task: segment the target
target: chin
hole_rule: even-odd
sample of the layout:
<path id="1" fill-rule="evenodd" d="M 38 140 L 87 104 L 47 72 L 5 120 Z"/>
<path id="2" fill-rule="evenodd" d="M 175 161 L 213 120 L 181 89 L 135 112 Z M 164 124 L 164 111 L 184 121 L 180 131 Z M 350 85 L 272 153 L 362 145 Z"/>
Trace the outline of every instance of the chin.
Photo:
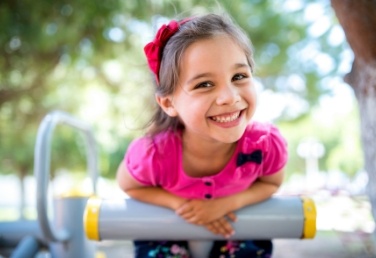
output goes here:
<path id="1" fill-rule="evenodd" d="M 226 143 L 234 143 L 238 141 L 242 136 L 244 132 L 244 131 L 243 129 L 242 133 L 233 134 L 220 137 L 219 138 L 221 142 Z"/>

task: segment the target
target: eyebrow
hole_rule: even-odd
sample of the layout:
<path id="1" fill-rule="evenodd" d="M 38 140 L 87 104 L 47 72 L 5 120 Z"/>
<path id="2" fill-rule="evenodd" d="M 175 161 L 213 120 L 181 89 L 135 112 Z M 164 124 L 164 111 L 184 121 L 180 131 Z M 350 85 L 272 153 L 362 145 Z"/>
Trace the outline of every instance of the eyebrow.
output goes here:
<path id="1" fill-rule="evenodd" d="M 207 77 L 211 75 L 211 73 L 200 73 L 202 74 L 197 74 L 197 75 L 190 79 L 189 79 L 188 83 L 190 83 L 201 78 Z M 247 67 L 251 68 L 249 64 L 245 63 L 237 63 L 233 66 L 235 70 L 240 68 Z"/>

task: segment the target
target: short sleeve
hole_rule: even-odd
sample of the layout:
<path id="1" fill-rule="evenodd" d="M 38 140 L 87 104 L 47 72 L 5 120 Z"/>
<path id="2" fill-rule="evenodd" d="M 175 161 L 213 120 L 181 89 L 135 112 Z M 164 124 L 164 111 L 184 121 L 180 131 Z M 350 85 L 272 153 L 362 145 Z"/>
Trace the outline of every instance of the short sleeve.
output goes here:
<path id="1" fill-rule="evenodd" d="M 158 167 L 156 149 L 152 139 L 148 137 L 144 137 L 135 140 L 130 144 L 124 158 L 125 164 L 130 174 L 140 183 L 144 185 L 150 186 L 154 186 L 158 185 L 157 181 Z"/>
<path id="2" fill-rule="evenodd" d="M 266 150 L 265 157 L 263 161 L 263 171 L 262 176 L 270 175 L 275 173 L 279 171 L 286 165 L 288 158 L 287 142 L 286 141 L 279 131 L 275 126 L 271 125 L 269 136 L 269 140 L 268 149 Z"/>

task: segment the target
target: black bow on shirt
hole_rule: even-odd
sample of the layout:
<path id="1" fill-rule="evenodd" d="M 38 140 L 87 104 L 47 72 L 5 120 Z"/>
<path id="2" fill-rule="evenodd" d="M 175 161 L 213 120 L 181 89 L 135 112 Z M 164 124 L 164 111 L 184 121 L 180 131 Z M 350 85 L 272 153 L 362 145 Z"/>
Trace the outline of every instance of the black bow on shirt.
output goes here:
<path id="1" fill-rule="evenodd" d="M 260 150 L 255 150 L 255 151 L 249 154 L 243 153 L 239 153 L 237 157 L 237 161 L 236 164 L 238 167 L 241 166 L 247 162 L 254 162 L 258 164 L 261 164 L 262 160 L 262 151 Z"/>

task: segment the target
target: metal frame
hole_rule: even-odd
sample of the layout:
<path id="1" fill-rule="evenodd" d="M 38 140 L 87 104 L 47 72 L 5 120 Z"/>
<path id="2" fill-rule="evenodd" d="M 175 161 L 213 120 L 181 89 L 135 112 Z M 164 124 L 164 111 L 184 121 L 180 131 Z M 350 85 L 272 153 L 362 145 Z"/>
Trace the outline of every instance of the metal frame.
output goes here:
<path id="1" fill-rule="evenodd" d="M 51 226 L 48 217 L 48 210 L 47 195 L 49 183 L 50 166 L 51 158 L 51 145 L 52 137 L 55 127 L 59 124 L 65 124 L 78 130 L 84 133 L 85 137 L 88 172 L 92 180 L 94 193 L 96 193 L 96 183 L 98 178 L 97 153 L 95 139 L 91 131 L 90 126 L 62 111 L 53 111 L 44 118 L 38 130 L 35 147 L 34 162 L 34 174 L 36 178 L 37 186 L 37 209 L 38 221 L 44 238 L 49 242 L 58 242 L 67 241 L 70 237 L 70 233 L 64 229 L 58 230 Z"/>

